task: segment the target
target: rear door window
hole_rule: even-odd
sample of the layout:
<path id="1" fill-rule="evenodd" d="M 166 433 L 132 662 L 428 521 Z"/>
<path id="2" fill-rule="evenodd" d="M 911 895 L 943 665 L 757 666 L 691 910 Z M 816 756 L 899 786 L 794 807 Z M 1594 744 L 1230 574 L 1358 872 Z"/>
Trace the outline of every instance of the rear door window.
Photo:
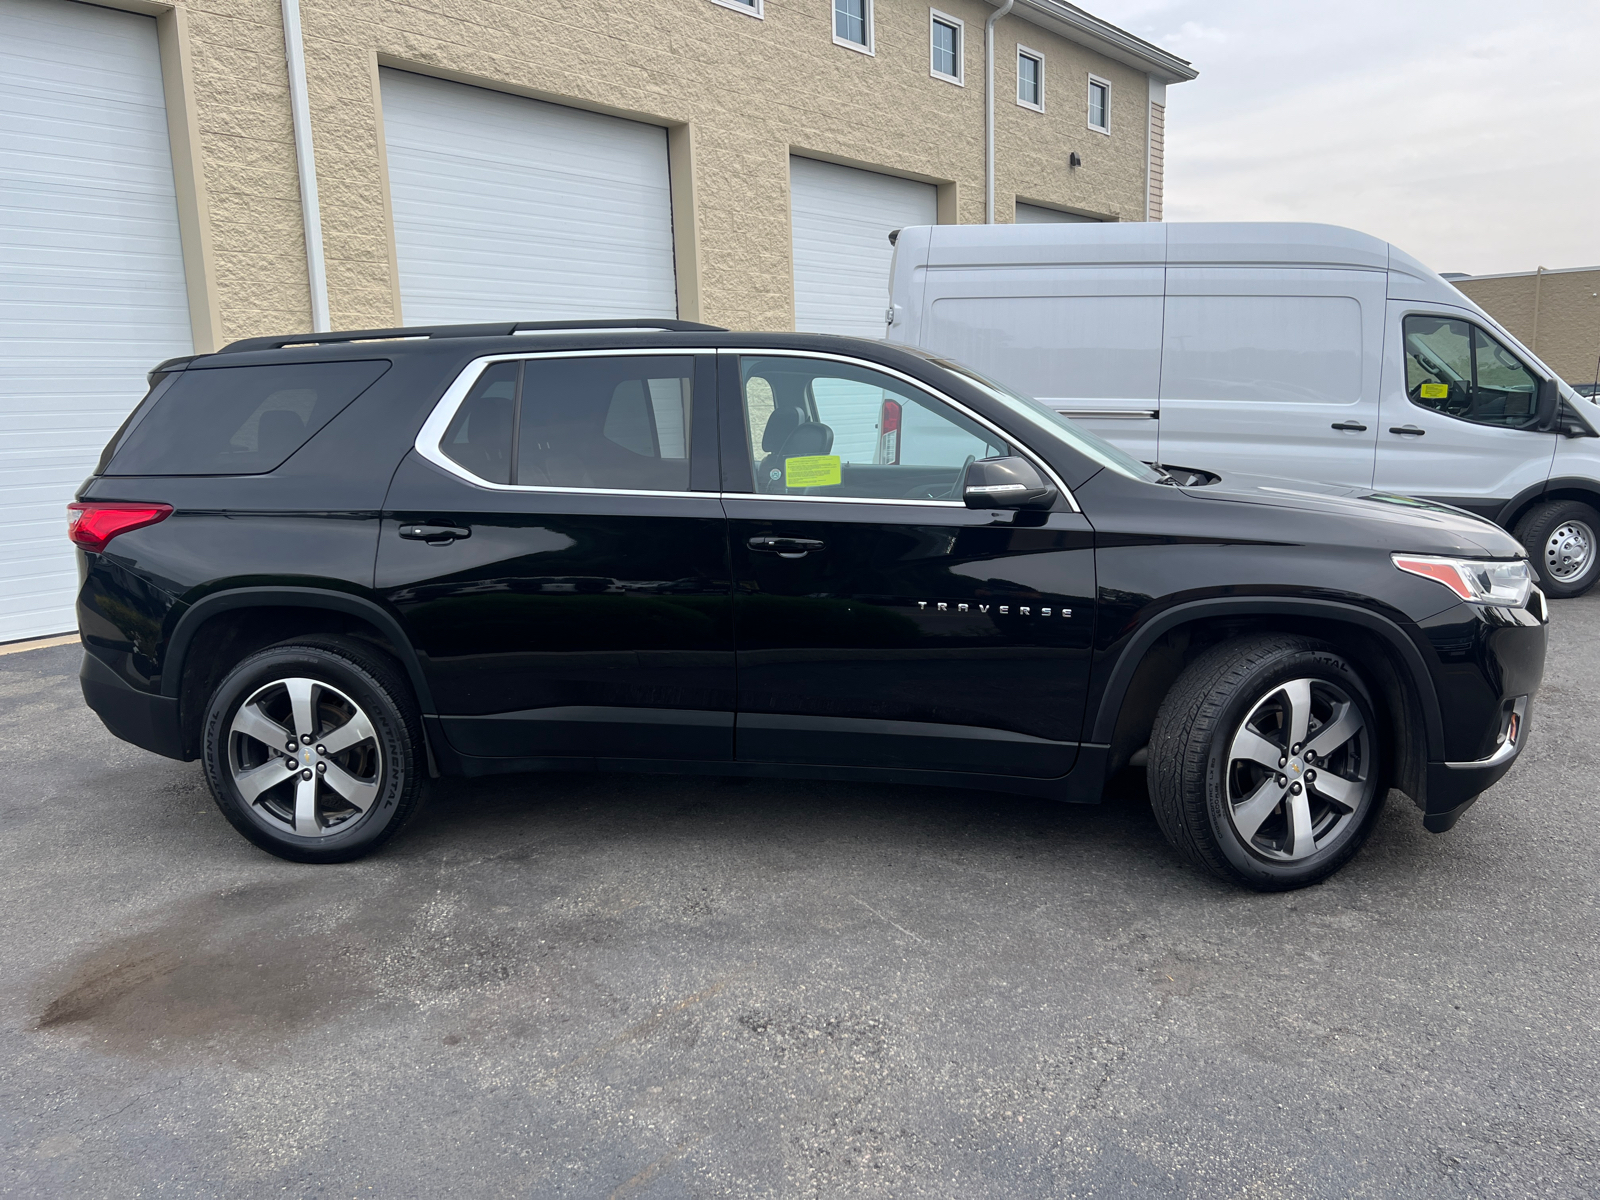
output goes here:
<path id="1" fill-rule="evenodd" d="M 301 364 L 281 364 L 190 369 L 176 374 L 140 419 L 134 421 L 111 452 L 106 475 L 234 475 L 267 473 L 277 468 L 390 368 L 387 360 Z"/>

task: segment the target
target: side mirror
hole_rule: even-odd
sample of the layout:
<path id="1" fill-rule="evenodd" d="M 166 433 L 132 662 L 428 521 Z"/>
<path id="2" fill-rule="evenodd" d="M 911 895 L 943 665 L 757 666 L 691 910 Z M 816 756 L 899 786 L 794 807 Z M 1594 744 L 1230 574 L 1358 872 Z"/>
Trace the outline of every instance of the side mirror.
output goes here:
<path id="1" fill-rule="evenodd" d="M 962 483 L 962 497 L 967 508 L 984 509 L 1047 510 L 1054 506 L 1058 494 L 1056 488 L 1045 481 L 1031 463 L 1020 457 L 1000 457 L 977 460 L 968 465 Z"/>
<path id="2" fill-rule="evenodd" d="M 1559 386 L 1554 379 L 1541 380 L 1537 394 L 1536 415 L 1531 427 L 1536 431 L 1543 432 L 1556 431 L 1560 401 Z"/>

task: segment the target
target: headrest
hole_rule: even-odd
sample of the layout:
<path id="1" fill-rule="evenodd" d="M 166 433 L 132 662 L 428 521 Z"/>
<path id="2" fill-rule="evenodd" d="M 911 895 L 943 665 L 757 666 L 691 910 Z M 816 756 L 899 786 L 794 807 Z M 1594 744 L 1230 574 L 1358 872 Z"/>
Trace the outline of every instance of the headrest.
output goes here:
<path id="1" fill-rule="evenodd" d="M 799 407 L 781 407 L 775 409 L 768 421 L 762 436 L 761 446 L 762 450 L 771 453 L 779 449 L 788 437 L 804 421 L 804 413 Z"/>
<path id="2" fill-rule="evenodd" d="M 805 422 L 798 426 L 785 442 L 781 451 L 784 458 L 795 458 L 829 454 L 832 448 L 834 431 L 828 426 L 813 422 Z"/>
<path id="3" fill-rule="evenodd" d="M 273 409 L 261 413 L 258 418 L 257 439 L 258 452 L 264 455 L 286 455 L 299 447 L 305 436 L 305 422 L 297 412 L 285 409 Z"/>

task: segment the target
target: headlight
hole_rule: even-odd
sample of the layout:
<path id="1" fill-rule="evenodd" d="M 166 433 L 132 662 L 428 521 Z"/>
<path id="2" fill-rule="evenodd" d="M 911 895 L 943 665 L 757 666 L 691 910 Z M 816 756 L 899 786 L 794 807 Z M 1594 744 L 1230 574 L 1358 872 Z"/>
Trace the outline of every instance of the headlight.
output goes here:
<path id="1" fill-rule="evenodd" d="M 1392 559 L 1397 569 L 1441 582 L 1466 602 L 1507 607 L 1524 607 L 1528 600 L 1534 583 L 1527 560 L 1489 560 L 1393 554 Z"/>

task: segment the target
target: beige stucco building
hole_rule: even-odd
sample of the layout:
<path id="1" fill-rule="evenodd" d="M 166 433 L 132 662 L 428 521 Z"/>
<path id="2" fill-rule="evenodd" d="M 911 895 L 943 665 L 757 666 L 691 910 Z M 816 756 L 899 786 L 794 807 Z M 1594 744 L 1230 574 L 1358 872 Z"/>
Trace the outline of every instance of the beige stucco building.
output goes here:
<path id="1" fill-rule="evenodd" d="M 1570 384 L 1593 383 L 1600 368 L 1600 267 L 1547 270 L 1541 267 L 1537 271 L 1479 276 L 1449 276 L 1456 287 L 1491 314 Z"/>

